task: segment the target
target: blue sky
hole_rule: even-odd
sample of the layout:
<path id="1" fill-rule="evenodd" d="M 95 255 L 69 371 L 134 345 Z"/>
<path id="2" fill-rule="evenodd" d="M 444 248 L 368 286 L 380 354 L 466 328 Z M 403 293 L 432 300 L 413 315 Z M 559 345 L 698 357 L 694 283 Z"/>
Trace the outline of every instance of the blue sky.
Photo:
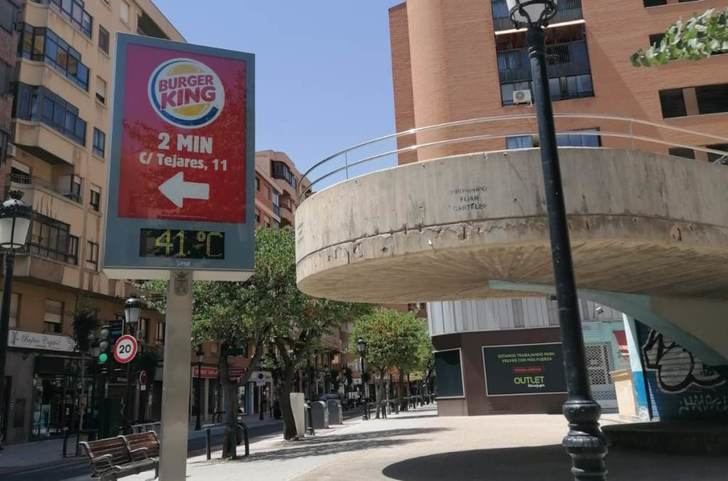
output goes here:
<path id="1" fill-rule="evenodd" d="M 190 42 L 215 47 L 246 51 L 256 54 L 257 81 L 256 150 L 273 149 L 287 152 L 302 171 L 329 154 L 366 139 L 394 132 L 394 121 L 388 24 L 388 9 L 402 0 L 326 0 L 304 1 L 260 0 L 208 0 L 204 1 L 154 0 L 159 7 Z"/>

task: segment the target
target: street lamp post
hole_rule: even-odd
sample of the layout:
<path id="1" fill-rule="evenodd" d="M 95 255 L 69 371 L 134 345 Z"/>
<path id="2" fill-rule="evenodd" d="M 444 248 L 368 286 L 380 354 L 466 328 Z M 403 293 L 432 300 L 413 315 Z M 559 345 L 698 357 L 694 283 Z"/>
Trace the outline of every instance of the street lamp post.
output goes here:
<path id="1" fill-rule="evenodd" d="M 368 420 L 369 418 L 368 400 L 366 398 L 366 368 L 365 361 L 367 350 L 367 343 L 363 338 L 359 337 L 357 340 L 357 351 L 360 356 L 361 362 L 361 371 L 362 389 L 363 409 L 363 420 Z"/>
<path id="2" fill-rule="evenodd" d="M 9 194 L 10 198 L 0 206 L 0 247 L 4 252 L 5 268 L 2 298 L 2 304 L 0 308 L 0 404 L 0 434 L 4 433 L 7 421 L 5 398 L 8 397 L 5 391 L 5 369 L 9 329 L 10 307 L 12 296 L 12 280 L 14 267 L 15 251 L 24 247 L 28 236 L 32 215 L 32 209 L 21 201 L 22 192 L 12 190 Z"/>
<path id="3" fill-rule="evenodd" d="M 196 403 L 196 417 L 195 430 L 200 432 L 201 428 L 201 404 L 202 400 L 201 393 L 201 374 L 202 366 L 204 359 L 204 352 L 202 344 L 198 344 L 196 349 L 197 363 L 197 380 Z"/>
<path id="4" fill-rule="evenodd" d="M 136 338 L 137 334 L 137 328 L 141 313 L 141 301 L 134 293 L 125 301 L 124 308 L 124 321 L 129 327 L 129 334 Z M 131 424 L 129 420 L 129 415 L 131 375 L 131 363 L 127 363 L 126 376 L 127 380 L 123 414 L 123 420 L 126 426 L 126 423 Z"/>
<path id="5" fill-rule="evenodd" d="M 599 426 L 600 406 L 592 399 L 585 359 L 585 351 L 576 290 L 555 130 L 554 120 L 547 73 L 545 49 L 545 27 L 557 12 L 557 0 L 507 0 L 511 18 L 517 27 L 528 27 L 527 33 L 535 106 L 537 113 L 542 161 L 556 293 L 559 309 L 559 317 L 568 397 L 563 407 L 563 412 L 569 423 L 569 431 L 562 443 L 572 460 L 572 473 L 576 481 L 606 481 L 606 467 L 604 459 L 607 453 L 606 443 Z"/>

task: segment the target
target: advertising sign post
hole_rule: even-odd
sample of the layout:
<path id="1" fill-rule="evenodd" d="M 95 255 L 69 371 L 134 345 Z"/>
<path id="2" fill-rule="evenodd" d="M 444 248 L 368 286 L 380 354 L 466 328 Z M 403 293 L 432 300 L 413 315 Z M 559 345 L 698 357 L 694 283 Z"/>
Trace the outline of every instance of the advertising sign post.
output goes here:
<path id="1" fill-rule="evenodd" d="M 104 273 L 111 279 L 169 279 L 164 354 L 162 406 L 162 435 L 160 451 L 160 481 L 177 481 L 185 478 L 187 450 L 191 350 L 192 280 L 243 281 L 252 275 L 254 259 L 254 55 L 133 35 L 118 34 L 117 40 L 111 153 L 108 176 L 108 196 L 103 261 Z"/>

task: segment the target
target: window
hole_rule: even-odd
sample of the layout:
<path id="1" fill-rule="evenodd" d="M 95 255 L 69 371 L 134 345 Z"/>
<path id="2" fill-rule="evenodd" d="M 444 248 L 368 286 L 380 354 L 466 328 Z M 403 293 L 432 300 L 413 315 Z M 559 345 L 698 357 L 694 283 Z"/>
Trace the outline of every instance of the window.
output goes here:
<path id="1" fill-rule="evenodd" d="M 718 85 L 700 86 L 695 89 L 698 105 L 698 110 L 700 114 L 706 114 L 728 112 L 728 84 L 720 84 Z"/>
<path id="2" fill-rule="evenodd" d="M 584 130 L 576 131 L 572 133 L 563 133 L 557 134 L 557 145 L 561 147 L 601 147 L 601 136 L 594 134 L 599 131 L 595 129 L 586 129 Z"/>
<path id="3" fill-rule="evenodd" d="M 647 7 L 658 6 L 667 4 L 667 0 L 643 0 L 644 6 Z"/>
<path id="4" fill-rule="evenodd" d="M 103 78 L 96 76 L 96 99 L 101 103 L 106 105 L 107 87 L 107 83 Z"/>
<path id="5" fill-rule="evenodd" d="M 272 161 L 272 177 L 277 179 L 281 179 L 285 180 L 288 184 L 295 188 L 296 186 L 296 179 L 294 174 L 284 162 L 276 161 Z"/>
<path id="6" fill-rule="evenodd" d="M 272 192 L 272 201 L 273 211 L 276 215 L 280 216 L 280 194 L 276 191 Z"/>
<path id="7" fill-rule="evenodd" d="M 19 314 L 21 295 L 17 293 L 12 293 L 11 296 L 10 308 L 9 321 L 9 328 L 17 328 L 18 326 Z"/>
<path id="8" fill-rule="evenodd" d="M 256 220 L 256 224 L 260 224 L 261 219 L 260 218 L 260 214 L 258 210 L 256 210 L 255 216 Z"/>
<path id="9" fill-rule="evenodd" d="M 0 166 L 6 162 L 7 158 L 8 149 L 10 134 L 4 130 L 0 129 Z"/>
<path id="10" fill-rule="evenodd" d="M 42 61 L 48 63 L 61 72 L 64 76 L 83 89 L 88 91 L 89 75 L 89 69 L 81 60 L 81 54 L 70 46 L 50 29 L 35 27 L 25 24 L 19 44 L 19 56 L 33 60 Z"/>
<path id="11" fill-rule="evenodd" d="M 70 225 L 34 212 L 32 221 L 29 248 L 30 254 L 76 265 L 78 264 L 78 237 L 70 235 Z"/>
<path id="12" fill-rule="evenodd" d="M 693 149 L 678 147 L 669 148 L 669 154 L 675 156 L 691 159 L 695 159 L 695 152 Z"/>
<path id="13" fill-rule="evenodd" d="M 17 7 L 12 3 L 8 0 L 0 0 L 0 28 L 12 33 L 14 28 L 14 24 L 16 20 L 17 12 Z"/>
<path id="14" fill-rule="evenodd" d="M 257 176 L 255 179 L 255 183 L 256 191 L 260 191 L 260 180 Z"/>
<path id="15" fill-rule="evenodd" d="M 165 323 L 163 322 L 157 322 L 156 327 L 157 329 L 156 336 L 158 343 L 163 343 L 165 338 Z"/>
<path id="16" fill-rule="evenodd" d="M 122 0 L 122 1 L 120 5 L 120 17 L 123 22 L 127 24 L 129 24 L 129 17 L 130 7 L 128 3 L 126 1 Z"/>
<path id="17" fill-rule="evenodd" d="M 464 391 L 460 353 L 460 349 L 452 349 L 454 350 L 439 351 L 434 353 L 434 364 L 436 374 L 438 381 L 438 398 L 461 397 L 464 395 Z"/>
<path id="18" fill-rule="evenodd" d="M 92 186 L 90 190 L 90 204 L 94 211 L 100 212 L 101 192 L 100 187 Z"/>
<path id="19" fill-rule="evenodd" d="M 98 129 L 99 128 L 94 127 L 93 132 L 93 152 L 100 157 L 104 157 L 105 153 L 105 133 Z"/>
<path id="20" fill-rule="evenodd" d="M 45 306 L 44 323 L 46 332 L 55 333 L 62 333 L 63 318 L 64 306 L 63 302 L 49 299 L 45 299 Z"/>
<path id="21" fill-rule="evenodd" d="M 92 265 L 95 271 L 98 269 L 99 244 L 91 241 L 87 241 L 87 253 L 86 260 L 87 264 Z"/>
<path id="22" fill-rule="evenodd" d="M 682 89 L 673 89 L 669 90 L 664 90 L 659 92 L 661 106 L 663 118 L 670 118 L 686 116 L 687 115 L 685 103 Z"/>
<path id="23" fill-rule="evenodd" d="M 520 136 L 511 136 L 506 138 L 506 149 L 510 150 L 517 149 L 530 148 L 534 147 L 533 137 L 530 135 L 524 135 Z"/>
<path id="24" fill-rule="evenodd" d="M 84 3 L 80 0 L 49 0 L 49 3 L 54 6 L 61 14 L 67 20 L 84 33 L 87 37 L 92 38 L 92 31 L 93 19 L 90 15 L 84 8 Z"/>
<path id="25" fill-rule="evenodd" d="M 728 144 L 718 144 L 708 145 L 707 148 L 727 153 L 726 155 L 722 155 L 717 153 L 708 153 L 708 160 L 711 162 L 719 163 L 723 165 L 728 165 Z"/>
<path id="26" fill-rule="evenodd" d="M 68 192 L 65 196 L 77 202 L 81 202 L 82 198 L 82 183 L 81 176 L 73 175 L 69 177 L 70 186 L 69 187 Z"/>
<path id="27" fill-rule="evenodd" d="M 665 35 L 664 33 L 660 33 L 656 34 L 653 34 L 649 35 L 649 42 L 651 46 L 655 46 L 660 44 L 662 41 Z"/>
<path id="28" fill-rule="evenodd" d="M 110 50 L 110 35 L 108 31 L 103 26 L 99 25 L 98 40 L 98 46 L 104 53 L 109 54 Z"/>
<path id="29" fill-rule="evenodd" d="M 11 84 L 13 80 L 14 74 L 14 67 L 6 62 L 0 60 L 0 97 L 11 93 Z"/>
<path id="30" fill-rule="evenodd" d="M 27 85 L 21 83 L 18 84 L 14 116 L 19 119 L 42 122 L 72 140 L 82 145 L 86 146 L 86 122 L 78 116 L 78 108 L 67 102 L 46 88 Z"/>

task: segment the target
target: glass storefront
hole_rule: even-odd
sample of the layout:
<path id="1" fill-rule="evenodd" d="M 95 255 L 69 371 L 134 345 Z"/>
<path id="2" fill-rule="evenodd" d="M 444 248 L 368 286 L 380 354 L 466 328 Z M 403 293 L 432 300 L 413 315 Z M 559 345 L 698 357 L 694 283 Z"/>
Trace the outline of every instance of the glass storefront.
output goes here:
<path id="1" fill-rule="evenodd" d="M 63 434 L 65 427 L 74 430 L 78 423 L 80 415 L 80 406 L 84 405 L 88 407 L 92 406 L 94 378 L 87 368 L 84 390 L 81 379 L 81 361 L 77 358 L 41 355 L 36 358 L 32 384 L 33 390 L 33 401 L 31 439 L 37 440 Z"/>

